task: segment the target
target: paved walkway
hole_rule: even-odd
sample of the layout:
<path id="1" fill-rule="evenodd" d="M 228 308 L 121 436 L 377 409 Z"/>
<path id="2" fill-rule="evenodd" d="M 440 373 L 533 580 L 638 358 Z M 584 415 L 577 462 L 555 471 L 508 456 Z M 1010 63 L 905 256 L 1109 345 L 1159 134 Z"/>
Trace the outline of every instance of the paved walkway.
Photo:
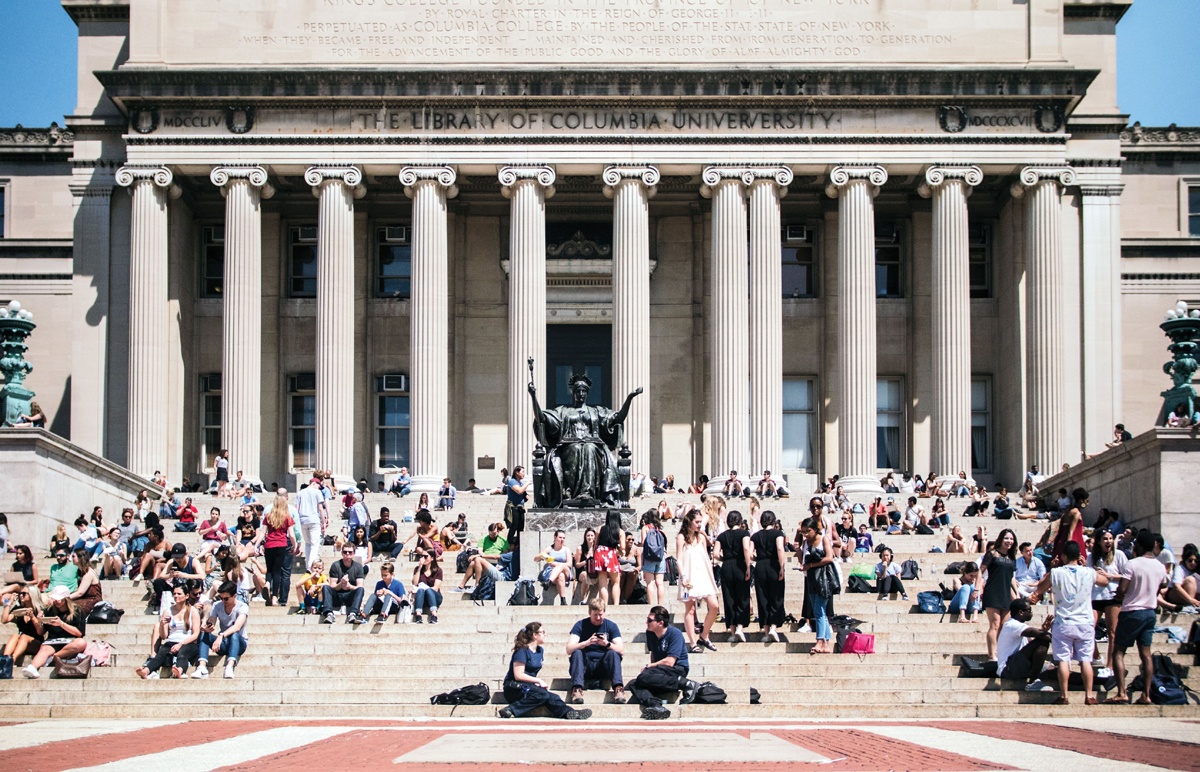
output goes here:
<path id="1" fill-rule="evenodd" d="M 663 724 L 594 721 L 584 724 L 541 720 L 402 722 L 314 719 L 306 721 L 42 721 L 0 725 L 0 770 L 44 772 L 71 770 L 206 772 L 210 770 L 389 769 L 404 772 L 468 765 L 484 772 L 545 772 L 641 770 L 717 770 L 724 772 L 859 770 L 1162 770 L 1200 770 L 1200 722 L 1192 720 L 1104 718 L 1099 711 L 1093 720 L 1034 721 L 834 722 L 675 722 Z"/>

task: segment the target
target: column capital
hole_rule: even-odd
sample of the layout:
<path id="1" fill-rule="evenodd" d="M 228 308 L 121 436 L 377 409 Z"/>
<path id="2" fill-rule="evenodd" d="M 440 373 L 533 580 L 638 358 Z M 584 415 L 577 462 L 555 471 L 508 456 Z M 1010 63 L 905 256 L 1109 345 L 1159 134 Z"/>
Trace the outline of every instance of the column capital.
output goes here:
<path id="1" fill-rule="evenodd" d="M 856 165 L 845 164 L 832 167 L 828 173 L 829 183 L 825 188 L 826 195 L 832 198 L 837 198 L 841 189 L 856 180 L 865 180 L 870 187 L 872 196 L 878 193 L 878 188 L 885 184 L 888 178 L 888 172 L 884 167 L 877 165 Z"/>
<path id="2" fill-rule="evenodd" d="M 120 186 L 132 189 L 137 182 L 146 181 L 153 183 L 157 187 L 165 188 L 169 196 L 173 199 L 179 198 L 182 192 L 178 185 L 173 184 L 173 172 L 165 166 L 121 166 L 114 175 L 115 182 Z"/>
<path id="3" fill-rule="evenodd" d="M 423 183 L 432 183 L 445 188 L 446 198 L 453 198 L 459 193 L 456 186 L 457 172 L 455 168 L 447 165 L 437 166 L 405 166 L 399 173 L 399 180 L 405 187 L 405 193 L 409 198 L 413 197 L 415 187 Z"/>
<path id="4" fill-rule="evenodd" d="M 646 188 L 648 197 L 652 197 L 656 192 L 656 186 L 660 179 L 660 172 L 656 167 L 648 165 L 610 165 L 603 170 L 602 179 L 605 185 L 603 194 L 611 199 L 615 190 L 623 181 L 634 181 L 639 182 Z"/>
<path id="5" fill-rule="evenodd" d="M 1046 181 L 1051 181 L 1062 186 L 1068 186 L 1074 184 L 1076 180 L 1076 172 L 1071 166 L 1027 166 L 1021 169 L 1018 175 L 1018 181 L 1011 186 L 1011 194 L 1017 199 L 1025 193 L 1025 188 L 1032 187 Z"/>
<path id="6" fill-rule="evenodd" d="M 218 166 L 213 168 L 210 173 L 210 181 L 221 189 L 224 196 L 227 186 L 232 180 L 245 180 L 252 186 L 259 189 L 259 197 L 265 199 L 274 196 L 275 190 L 269 183 L 266 168 L 256 165 L 248 166 Z"/>
<path id="7" fill-rule="evenodd" d="M 962 181 L 967 187 L 967 195 L 969 195 L 972 189 L 981 183 L 983 178 L 983 172 L 978 166 L 970 165 L 933 165 L 926 169 L 924 175 L 924 181 L 918 188 L 918 194 L 925 198 L 931 197 L 934 190 L 948 182 L 955 181 Z"/>
<path id="8" fill-rule="evenodd" d="M 512 190 L 518 183 L 526 181 L 533 182 L 545 189 L 544 194 L 546 198 L 552 197 L 555 191 L 554 186 L 556 175 L 554 167 L 547 165 L 510 165 L 499 168 L 498 178 L 502 188 L 502 194 L 507 198 L 511 198 Z"/>
<path id="9" fill-rule="evenodd" d="M 704 167 L 701 176 L 703 184 L 700 192 L 705 197 L 711 197 L 713 189 L 726 182 L 736 182 L 748 188 L 757 183 L 772 183 L 778 186 L 782 195 L 794 177 L 790 167 L 781 165 L 747 166 L 714 166 Z"/>
<path id="10" fill-rule="evenodd" d="M 319 196 L 321 186 L 327 182 L 339 182 L 350 188 L 354 198 L 360 199 L 364 196 L 366 191 L 362 183 L 363 175 L 361 169 L 356 166 L 332 166 L 314 166 L 307 169 L 304 175 L 305 182 L 312 187 L 314 196 Z"/>

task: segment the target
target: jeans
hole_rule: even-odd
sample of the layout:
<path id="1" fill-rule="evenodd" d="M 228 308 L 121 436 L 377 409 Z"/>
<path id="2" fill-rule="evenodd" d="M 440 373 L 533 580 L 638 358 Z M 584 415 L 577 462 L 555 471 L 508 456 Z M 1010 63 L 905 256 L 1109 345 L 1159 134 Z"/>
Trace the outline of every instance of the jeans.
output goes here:
<path id="1" fill-rule="evenodd" d="M 829 621 L 829 608 L 832 598 L 822 598 L 814 593 L 811 599 L 811 608 L 815 623 L 817 640 L 830 640 L 832 637 L 832 630 Z"/>
<path id="2" fill-rule="evenodd" d="M 371 596 L 363 613 L 368 617 L 377 613 L 386 616 L 390 615 L 394 611 L 398 613 L 403 604 L 407 602 L 407 596 L 403 596 L 399 602 L 389 594 L 385 594 L 382 599 L 377 596 Z"/>
<path id="3" fill-rule="evenodd" d="M 974 589 L 972 585 L 968 584 L 963 584 L 957 592 L 950 602 L 948 613 L 953 614 L 964 613 L 970 610 L 978 610 L 981 605 L 978 599 L 973 606 L 969 605 L 970 601 L 970 595 Z"/>
<path id="4" fill-rule="evenodd" d="M 241 655 L 248 647 L 248 643 L 240 632 L 223 637 L 221 643 L 215 650 L 216 655 L 225 654 L 229 662 L 240 660 Z M 208 632 L 202 632 L 199 639 L 199 655 L 198 660 L 207 664 L 212 646 L 216 639 L 216 635 Z"/>
<path id="5" fill-rule="evenodd" d="M 364 594 L 364 588 L 358 587 L 351 590 L 336 590 L 327 585 L 322 588 L 322 614 L 333 613 L 335 606 L 340 605 L 347 609 L 347 613 L 359 613 Z"/>
<path id="6" fill-rule="evenodd" d="M 394 483 L 390 491 L 392 493 L 400 497 L 406 496 L 411 493 L 411 486 L 407 484 Z"/>
<path id="7" fill-rule="evenodd" d="M 442 602 L 442 594 L 427 586 L 422 585 L 418 587 L 415 593 L 414 606 L 414 613 L 421 613 L 427 606 L 432 613 Z"/>
<path id="8" fill-rule="evenodd" d="M 606 651 L 590 652 L 580 648 L 570 655 L 569 666 L 572 688 L 583 688 L 586 680 L 611 680 L 613 686 L 623 685 L 623 680 L 621 668 L 622 659 L 621 655 L 611 649 Z"/>
<path id="9" fill-rule="evenodd" d="M 312 521 L 301 520 L 299 524 L 303 541 L 306 567 L 311 567 L 314 561 L 319 557 L 319 553 L 322 542 L 321 525 L 320 519 Z"/>

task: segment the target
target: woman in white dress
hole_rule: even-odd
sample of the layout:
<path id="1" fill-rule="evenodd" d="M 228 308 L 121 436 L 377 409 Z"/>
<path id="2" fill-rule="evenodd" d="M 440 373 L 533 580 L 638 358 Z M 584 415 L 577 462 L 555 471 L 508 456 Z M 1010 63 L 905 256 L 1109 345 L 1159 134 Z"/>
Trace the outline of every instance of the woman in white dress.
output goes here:
<path id="1" fill-rule="evenodd" d="M 679 569 L 679 599 L 685 604 L 684 631 L 688 639 L 690 653 L 698 653 L 704 648 L 716 652 L 716 647 L 710 641 L 711 630 L 718 614 L 718 602 L 712 562 L 709 550 L 709 540 L 703 529 L 704 516 L 698 510 L 686 516 L 676 540 L 676 558 Z M 702 600 L 706 603 L 707 611 L 701 634 L 697 640 L 695 631 L 696 603 Z"/>

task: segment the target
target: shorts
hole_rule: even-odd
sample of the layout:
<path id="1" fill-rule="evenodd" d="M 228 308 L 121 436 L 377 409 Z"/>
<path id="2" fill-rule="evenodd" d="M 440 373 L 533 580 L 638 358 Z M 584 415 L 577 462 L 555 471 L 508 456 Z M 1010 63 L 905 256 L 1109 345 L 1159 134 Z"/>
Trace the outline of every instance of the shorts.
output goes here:
<path id="1" fill-rule="evenodd" d="M 1051 653 L 1054 660 L 1060 662 L 1091 662 L 1095 646 L 1093 625 L 1089 623 L 1085 624 L 1060 624 L 1056 622 L 1052 627 Z"/>
<path id="2" fill-rule="evenodd" d="M 1097 612 L 1104 612 L 1107 608 L 1120 604 L 1114 598 L 1103 600 L 1092 600 L 1092 609 Z"/>
<path id="3" fill-rule="evenodd" d="M 1157 622 L 1156 614 L 1154 609 L 1120 611 L 1115 637 L 1115 644 L 1118 650 L 1128 649 L 1135 643 L 1143 647 L 1151 647 L 1153 640 L 1153 632 Z"/>
<path id="4" fill-rule="evenodd" d="M 661 575 L 665 574 L 665 559 L 657 560 L 643 556 L 642 567 L 642 572 L 657 575 Z"/>
<path id="5" fill-rule="evenodd" d="M 619 573 L 619 561 L 617 553 L 614 549 L 602 546 L 597 546 L 594 553 L 594 561 L 597 572 L 605 572 L 614 574 Z"/>
<path id="6" fill-rule="evenodd" d="M 495 582 L 501 581 L 501 575 L 499 570 L 493 562 L 489 560 L 485 560 L 485 574 L 491 578 Z"/>

